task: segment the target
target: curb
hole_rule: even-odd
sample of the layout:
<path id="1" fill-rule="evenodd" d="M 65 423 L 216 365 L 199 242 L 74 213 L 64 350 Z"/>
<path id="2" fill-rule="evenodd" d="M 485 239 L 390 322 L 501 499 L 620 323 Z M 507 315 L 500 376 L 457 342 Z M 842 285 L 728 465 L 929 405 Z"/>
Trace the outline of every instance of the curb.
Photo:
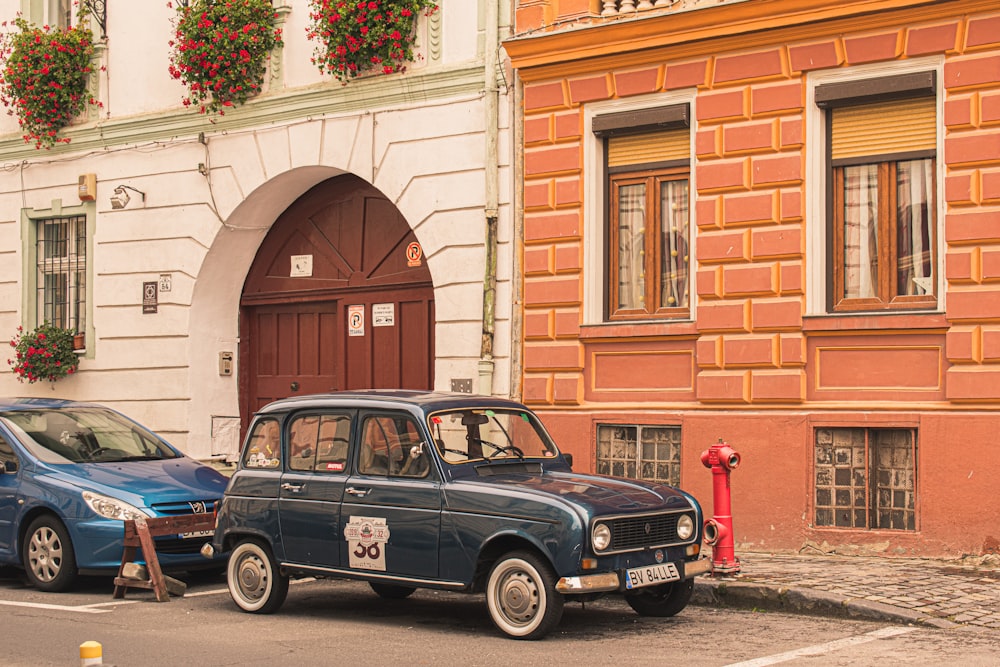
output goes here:
<path id="1" fill-rule="evenodd" d="M 730 580 L 714 580 L 706 578 L 697 578 L 691 603 L 703 606 L 745 608 L 845 618 L 861 618 L 903 624 L 916 624 L 943 629 L 959 627 L 957 623 L 915 611 L 861 598 L 855 598 L 808 588 L 780 587 L 763 584 Z"/>

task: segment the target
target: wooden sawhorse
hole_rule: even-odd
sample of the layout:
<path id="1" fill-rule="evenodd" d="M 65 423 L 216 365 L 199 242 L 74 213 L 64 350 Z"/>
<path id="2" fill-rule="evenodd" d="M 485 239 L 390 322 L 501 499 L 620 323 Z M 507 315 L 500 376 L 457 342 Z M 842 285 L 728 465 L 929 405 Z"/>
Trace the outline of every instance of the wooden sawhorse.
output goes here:
<path id="1" fill-rule="evenodd" d="M 124 598 L 127 587 L 149 589 L 154 591 L 158 602 L 169 601 L 169 594 L 183 596 L 186 589 L 186 584 L 162 573 L 156 552 L 154 537 L 164 535 L 172 535 L 191 532 L 215 530 L 215 516 L 211 514 L 191 514 L 173 517 L 145 518 L 124 521 L 124 547 L 121 564 L 117 575 L 114 580 L 114 599 Z M 137 549 L 141 549 L 143 558 L 146 563 L 145 567 L 134 562 L 137 553 Z"/>

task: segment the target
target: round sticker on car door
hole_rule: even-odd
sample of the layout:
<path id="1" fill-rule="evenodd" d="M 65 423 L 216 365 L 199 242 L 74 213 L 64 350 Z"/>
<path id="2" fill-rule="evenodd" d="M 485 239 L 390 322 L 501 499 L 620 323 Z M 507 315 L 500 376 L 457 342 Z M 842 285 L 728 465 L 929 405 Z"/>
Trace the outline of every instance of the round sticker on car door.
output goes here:
<path id="1" fill-rule="evenodd" d="M 385 518 L 380 518 L 351 516 L 345 528 L 344 534 L 349 546 L 349 567 L 360 569 L 385 571 L 385 547 L 390 535 Z"/>

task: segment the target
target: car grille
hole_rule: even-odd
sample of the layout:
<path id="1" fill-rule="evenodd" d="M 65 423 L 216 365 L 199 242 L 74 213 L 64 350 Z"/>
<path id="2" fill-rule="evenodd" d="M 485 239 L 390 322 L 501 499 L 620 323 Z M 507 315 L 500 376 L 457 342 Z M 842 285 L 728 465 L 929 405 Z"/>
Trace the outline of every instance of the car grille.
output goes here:
<path id="1" fill-rule="evenodd" d="M 645 515 L 630 517 L 617 517 L 606 522 L 611 531 L 612 537 L 610 546 L 605 553 L 638 550 L 646 548 L 667 546 L 674 543 L 682 543 L 677 536 L 676 528 L 678 519 L 682 514 L 677 512 L 667 514 Z"/>
<path id="2" fill-rule="evenodd" d="M 211 541 L 212 537 L 196 537 L 185 539 L 179 539 L 175 537 L 167 536 L 155 538 L 155 548 L 158 554 L 198 554 L 202 546 L 207 542 Z"/>
<path id="3" fill-rule="evenodd" d="M 194 513 L 203 514 L 210 514 L 214 513 L 219 500 L 214 498 L 209 500 L 155 504 L 151 507 L 159 517 L 190 515 Z M 197 554 L 205 543 L 211 540 L 210 536 L 181 539 L 175 536 L 168 536 L 155 537 L 156 552 L 166 554 Z M 200 510 L 204 507 L 204 511 L 195 512 L 196 507 Z"/>
<path id="4" fill-rule="evenodd" d="M 155 504 L 150 507 L 155 512 L 157 516 L 180 516 L 195 513 L 203 513 L 210 514 L 214 512 L 219 499 L 210 499 L 206 500 L 197 500 L 178 502 Z M 198 512 L 195 511 L 195 506 L 200 508 L 204 506 L 204 511 Z"/>

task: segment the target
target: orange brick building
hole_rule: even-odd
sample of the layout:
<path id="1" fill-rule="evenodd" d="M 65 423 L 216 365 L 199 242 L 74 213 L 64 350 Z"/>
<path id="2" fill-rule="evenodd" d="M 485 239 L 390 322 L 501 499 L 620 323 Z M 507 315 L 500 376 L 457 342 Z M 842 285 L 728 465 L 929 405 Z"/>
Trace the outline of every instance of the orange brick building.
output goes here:
<path id="1" fill-rule="evenodd" d="M 677 482 L 712 509 L 711 475 L 700 463 L 700 452 L 721 438 L 744 456 L 731 481 L 737 550 L 835 549 L 842 553 L 901 555 L 979 554 L 1000 549 L 1000 411 L 1000 8 L 994 0 L 658 0 L 515 0 L 515 35 L 504 43 L 521 97 L 523 301 L 522 393 L 583 470 Z"/>

